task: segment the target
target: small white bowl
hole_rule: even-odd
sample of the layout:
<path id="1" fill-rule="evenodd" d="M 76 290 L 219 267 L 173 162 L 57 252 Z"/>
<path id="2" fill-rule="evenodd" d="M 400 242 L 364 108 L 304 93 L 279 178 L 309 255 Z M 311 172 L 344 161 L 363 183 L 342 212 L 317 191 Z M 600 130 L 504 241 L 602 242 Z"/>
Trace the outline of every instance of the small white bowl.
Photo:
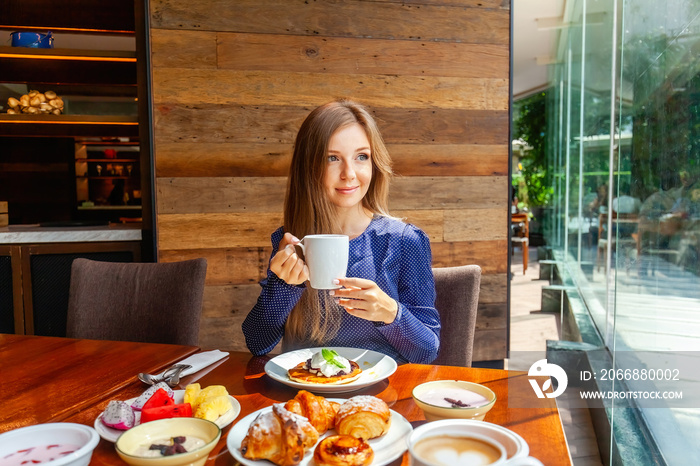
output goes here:
<path id="1" fill-rule="evenodd" d="M 217 444 L 221 435 L 221 429 L 213 422 L 198 418 L 181 417 L 157 420 L 138 425 L 124 432 L 117 440 L 115 445 L 118 455 L 127 463 L 134 466 L 172 466 L 191 465 L 196 466 L 205 464 L 209 454 Z M 138 448 L 143 445 L 166 438 L 178 437 L 176 436 L 194 436 L 204 440 L 205 444 L 200 448 L 183 453 L 166 456 L 145 457 L 136 455 Z"/>
<path id="2" fill-rule="evenodd" d="M 73 452 L 50 462 L 52 466 L 81 466 L 89 464 L 94 450 L 99 442 L 99 434 L 91 427 L 73 423 L 46 423 L 21 428 L 0 434 L 0 458 L 4 458 L 9 455 L 26 449 L 58 444 L 63 445 L 75 445 L 80 447 Z"/>
<path id="3" fill-rule="evenodd" d="M 470 382 L 457 380 L 441 380 L 423 383 L 417 386 L 413 389 L 412 394 L 415 403 L 422 409 L 427 420 L 432 421 L 444 419 L 464 419 L 483 420 L 486 414 L 494 405 L 496 401 L 496 394 L 486 386 Z M 424 401 L 421 397 L 428 392 L 436 389 L 453 390 L 465 390 L 483 396 L 487 401 L 483 404 L 472 407 L 450 407 L 440 406 Z"/>

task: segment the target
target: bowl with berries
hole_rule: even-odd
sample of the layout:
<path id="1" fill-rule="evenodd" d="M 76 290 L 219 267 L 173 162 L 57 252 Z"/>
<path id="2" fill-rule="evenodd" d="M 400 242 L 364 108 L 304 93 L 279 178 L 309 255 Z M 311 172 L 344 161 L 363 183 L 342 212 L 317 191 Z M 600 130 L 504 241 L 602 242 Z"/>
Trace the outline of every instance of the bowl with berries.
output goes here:
<path id="1" fill-rule="evenodd" d="M 115 447 L 118 454 L 127 464 L 138 466 L 158 466 L 203 465 L 221 437 L 221 428 L 213 422 L 205 419 L 190 417 L 179 417 L 151 421 L 136 426 L 126 431 L 116 440 Z"/>

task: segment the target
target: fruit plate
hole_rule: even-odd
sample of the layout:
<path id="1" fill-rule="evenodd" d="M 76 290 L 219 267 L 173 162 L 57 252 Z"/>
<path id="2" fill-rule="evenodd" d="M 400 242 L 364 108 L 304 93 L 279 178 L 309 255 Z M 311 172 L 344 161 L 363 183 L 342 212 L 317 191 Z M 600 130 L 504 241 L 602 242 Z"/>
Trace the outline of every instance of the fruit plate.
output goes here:
<path id="1" fill-rule="evenodd" d="M 406 439 L 413 429 L 410 423 L 400 414 L 391 409 L 391 426 L 386 434 L 381 437 L 368 441 L 374 452 L 374 459 L 371 466 L 380 466 L 389 464 L 401 456 L 407 449 Z M 259 410 L 240 419 L 230 430 L 227 439 L 227 446 L 233 457 L 241 464 L 245 466 L 260 466 L 273 465 L 267 460 L 251 460 L 244 457 L 240 450 L 241 443 L 247 433 L 249 426 L 258 415 L 272 410 L 271 406 Z M 307 451 L 299 466 L 314 465 L 313 454 L 315 446 Z M 320 436 L 319 441 L 330 435 L 335 435 L 335 430 L 331 430 Z M 327 398 L 328 400 L 340 403 L 348 401 L 344 399 Z"/>
<path id="2" fill-rule="evenodd" d="M 390 357 L 381 353 L 364 349 L 341 347 L 326 347 L 336 351 L 340 356 L 357 362 L 362 372 L 359 378 L 349 383 L 337 385 L 329 385 L 297 382 L 290 380 L 287 370 L 312 357 L 314 353 L 321 352 L 322 347 L 297 350 L 281 354 L 268 361 L 265 366 L 265 373 L 275 380 L 289 386 L 299 389 L 304 389 L 316 393 L 344 393 L 359 390 L 384 380 L 395 372 L 397 368 L 396 362 Z"/>
<path id="3" fill-rule="evenodd" d="M 96 419 L 94 423 L 94 427 L 102 439 L 115 443 L 118 438 L 124 431 L 108 427 L 102 423 L 102 412 Z M 233 407 L 223 414 L 214 422 L 222 429 L 230 424 L 239 414 L 241 409 L 240 404 L 235 398 L 229 395 L 232 406 Z M 185 390 L 174 390 L 174 402 L 177 404 L 183 403 Z M 134 411 L 137 426 L 140 422 L 141 411 Z M 126 403 L 131 405 L 137 398 L 126 399 Z"/>

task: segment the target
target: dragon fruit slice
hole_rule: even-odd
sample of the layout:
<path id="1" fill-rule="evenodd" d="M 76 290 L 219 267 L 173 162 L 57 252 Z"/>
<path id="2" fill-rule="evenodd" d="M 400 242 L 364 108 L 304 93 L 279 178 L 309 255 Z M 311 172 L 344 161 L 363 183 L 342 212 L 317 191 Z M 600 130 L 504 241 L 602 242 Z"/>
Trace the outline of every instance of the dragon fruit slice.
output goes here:
<path id="1" fill-rule="evenodd" d="M 164 382 L 160 382 L 150 387 L 150 388 L 145 391 L 132 403 L 131 407 L 135 410 L 140 411 L 148 400 L 154 395 L 159 388 L 163 388 L 167 393 L 170 398 L 174 398 L 174 391 Z"/>
<path id="2" fill-rule="evenodd" d="M 102 416 L 102 423 L 106 426 L 120 430 L 127 430 L 135 426 L 135 415 L 132 408 L 124 401 L 111 400 L 109 403 Z"/>

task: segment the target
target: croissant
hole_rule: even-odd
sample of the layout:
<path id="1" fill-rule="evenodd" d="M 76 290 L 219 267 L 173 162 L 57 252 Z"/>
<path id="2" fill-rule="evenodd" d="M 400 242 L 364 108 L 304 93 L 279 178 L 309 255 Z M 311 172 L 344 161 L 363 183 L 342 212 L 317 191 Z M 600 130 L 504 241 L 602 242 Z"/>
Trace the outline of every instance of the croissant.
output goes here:
<path id="1" fill-rule="evenodd" d="M 340 406 L 336 415 L 335 428 L 338 434 L 351 436 L 368 440 L 379 437 L 387 432 L 391 424 L 391 413 L 387 404 L 381 399 L 371 396 L 364 395 L 350 398 Z"/>
<path id="2" fill-rule="evenodd" d="M 372 461 L 374 457 L 374 453 L 370 445 L 361 438 L 357 438 L 347 435 L 335 435 L 324 438 L 317 446 L 314 452 L 314 459 L 317 466 L 362 466 L 369 465 Z"/>
<path id="3" fill-rule="evenodd" d="M 318 440 L 319 434 L 306 418 L 297 415 L 288 411 L 280 404 L 274 404 L 271 411 L 259 415 L 251 424 L 246 435 L 241 444 L 241 452 L 244 457 L 253 460 L 266 459 L 280 466 L 291 466 L 298 465 L 302 460 L 306 451 L 312 447 Z"/>
<path id="4" fill-rule="evenodd" d="M 289 411 L 307 418 L 317 431 L 321 435 L 335 426 L 335 416 L 339 408 L 340 404 L 336 402 L 331 402 L 323 397 L 315 395 L 305 390 L 301 390 L 297 394 L 294 399 L 288 401 L 283 407 Z"/>

